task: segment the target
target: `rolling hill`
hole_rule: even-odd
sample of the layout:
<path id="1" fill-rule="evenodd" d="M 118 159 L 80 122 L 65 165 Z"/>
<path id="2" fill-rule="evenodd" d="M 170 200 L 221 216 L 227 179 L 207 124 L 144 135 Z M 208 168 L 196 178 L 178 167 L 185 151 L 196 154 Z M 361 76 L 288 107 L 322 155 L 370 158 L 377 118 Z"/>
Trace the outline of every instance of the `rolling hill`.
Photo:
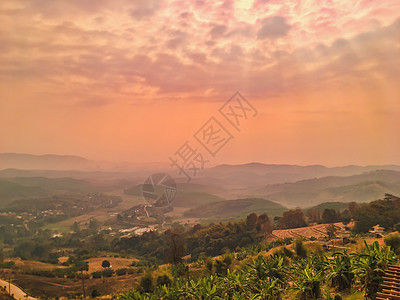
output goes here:
<path id="1" fill-rule="evenodd" d="M 112 184 L 98 184 L 87 181 L 70 178 L 56 178 L 34 177 L 17 177 L 13 178 L 8 178 L 4 179 L 0 178 L 0 207 L 3 207 L 14 200 L 26 198 L 43 197 L 47 197 L 59 193 L 69 192 L 74 193 L 74 192 L 93 193 L 104 192 L 113 190 L 118 187 Z"/>
<path id="2" fill-rule="evenodd" d="M 270 218 L 272 217 L 281 215 L 287 208 L 277 203 L 273 202 L 269 200 L 258 198 L 249 198 L 245 199 L 227 200 L 198 206 L 183 213 L 184 217 L 203 218 L 222 218 L 239 216 L 243 216 L 253 212 L 258 213 L 267 213 Z"/>
<path id="3" fill-rule="evenodd" d="M 400 172 L 388 170 L 379 170 L 351 176 L 340 177 L 336 176 L 331 176 L 320 178 L 304 180 L 293 183 L 267 185 L 250 190 L 248 194 L 269 199 L 276 202 L 289 207 L 307 207 L 319 204 L 325 202 L 369 202 L 383 197 L 385 193 L 400 194 Z"/>

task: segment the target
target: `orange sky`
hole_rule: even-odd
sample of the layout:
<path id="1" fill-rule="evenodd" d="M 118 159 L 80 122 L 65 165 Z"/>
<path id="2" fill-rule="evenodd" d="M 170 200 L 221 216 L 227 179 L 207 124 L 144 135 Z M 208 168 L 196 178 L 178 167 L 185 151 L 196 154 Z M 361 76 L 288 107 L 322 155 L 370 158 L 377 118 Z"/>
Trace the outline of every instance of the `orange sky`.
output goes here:
<path id="1" fill-rule="evenodd" d="M 399 0 L 377 1 L 370 0 L 348 1 L 283 1 L 275 0 L 233 1 L 102 0 L 73 1 L 61 0 L 2 0 L 0 8 L 0 152 L 74 154 L 97 160 L 129 161 L 136 162 L 159 161 L 168 162 L 168 158 L 188 139 L 212 164 L 253 162 L 339 165 L 350 164 L 400 164 L 400 4 Z M 258 115 L 244 122 L 240 133 L 224 123 L 234 137 L 215 157 L 210 156 L 193 138 L 193 134 L 212 116 L 218 116 L 218 110 L 237 90 L 258 110 Z"/>

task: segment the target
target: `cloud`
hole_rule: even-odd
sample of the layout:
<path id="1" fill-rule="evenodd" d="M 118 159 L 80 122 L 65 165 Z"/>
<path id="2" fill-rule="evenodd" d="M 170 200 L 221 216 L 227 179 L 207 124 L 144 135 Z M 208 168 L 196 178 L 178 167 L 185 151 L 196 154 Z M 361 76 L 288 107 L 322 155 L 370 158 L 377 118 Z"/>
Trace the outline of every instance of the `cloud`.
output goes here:
<path id="1" fill-rule="evenodd" d="M 288 32 L 290 30 L 291 26 L 286 23 L 286 19 L 284 17 L 280 16 L 274 16 L 272 17 L 268 17 L 262 20 L 261 25 L 262 23 L 262 27 L 258 30 L 257 34 L 257 38 L 260 40 L 267 39 L 274 39 L 279 38 L 285 36 Z"/>
<path id="2" fill-rule="evenodd" d="M 212 39 L 216 39 L 221 37 L 226 33 L 227 29 L 228 28 L 224 25 L 214 25 L 212 29 L 210 30 L 210 34 L 212 38 Z"/>
<path id="3" fill-rule="evenodd" d="M 153 16 L 156 12 L 161 7 L 162 1 L 163 0 L 134 0 L 136 1 L 132 1 L 133 6 L 130 10 L 130 15 L 132 18 L 140 20 L 141 19 Z"/>

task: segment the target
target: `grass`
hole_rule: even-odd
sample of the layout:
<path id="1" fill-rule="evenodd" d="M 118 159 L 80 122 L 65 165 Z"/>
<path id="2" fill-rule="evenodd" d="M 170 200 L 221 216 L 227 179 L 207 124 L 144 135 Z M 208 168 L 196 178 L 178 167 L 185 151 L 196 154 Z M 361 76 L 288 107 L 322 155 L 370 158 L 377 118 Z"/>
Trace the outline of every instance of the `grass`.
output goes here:
<path id="1" fill-rule="evenodd" d="M 343 295 L 343 300 L 360 300 L 364 299 L 364 292 L 356 292 L 352 293 L 348 295 Z"/>
<path id="2" fill-rule="evenodd" d="M 72 230 L 72 224 L 71 224 L 62 223 L 69 220 L 65 220 L 60 222 L 54 223 L 50 223 L 43 226 L 42 229 L 48 229 L 53 231 L 64 232 L 68 232 Z"/>

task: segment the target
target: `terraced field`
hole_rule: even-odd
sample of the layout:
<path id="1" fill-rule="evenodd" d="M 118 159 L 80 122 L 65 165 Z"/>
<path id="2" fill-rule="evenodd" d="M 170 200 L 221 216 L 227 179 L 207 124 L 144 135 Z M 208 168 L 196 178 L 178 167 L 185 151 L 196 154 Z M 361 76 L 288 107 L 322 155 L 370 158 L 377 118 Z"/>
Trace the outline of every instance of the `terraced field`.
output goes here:
<path id="1" fill-rule="evenodd" d="M 318 239 L 327 237 L 327 226 L 332 224 L 316 224 L 318 225 L 309 226 L 300 228 L 289 229 L 275 230 L 274 229 L 271 235 L 272 239 L 273 239 L 296 238 L 301 237 L 309 239 L 309 238 L 314 237 Z M 343 228 L 346 226 L 342 223 L 335 223 L 332 225 L 334 225 L 339 229 Z"/>

